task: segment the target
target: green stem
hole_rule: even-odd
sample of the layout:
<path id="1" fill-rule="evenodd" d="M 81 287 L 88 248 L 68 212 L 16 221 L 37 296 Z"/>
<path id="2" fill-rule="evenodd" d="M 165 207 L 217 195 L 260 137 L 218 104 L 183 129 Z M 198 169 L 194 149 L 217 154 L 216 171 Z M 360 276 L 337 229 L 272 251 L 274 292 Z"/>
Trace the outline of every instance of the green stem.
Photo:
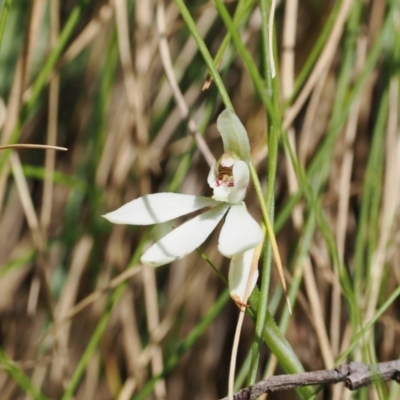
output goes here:
<path id="1" fill-rule="evenodd" d="M 1 11 L 0 22 L 0 49 L 1 47 L 1 46 L 8 17 L 9 11 L 11 7 L 12 0 L 5 0 L 3 7 Z"/>
<path id="2" fill-rule="evenodd" d="M 174 0 L 183 18 L 195 41 L 198 46 L 199 50 L 202 55 L 213 78 L 220 94 L 223 102 L 226 108 L 234 112 L 234 109 L 221 77 L 215 65 L 211 55 L 202 38 L 193 19 L 190 14 L 183 0 Z"/>
<path id="3" fill-rule="evenodd" d="M 271 68 L 271 59 L 275 54 L 270 54 L 269 43 L 269 15 L 271 11 L 271 2 L 268 0 L 261 0 L 260 5 L 262 21 L 262 39 L 264 78 L 267 84 L 267 91 L 270 95 L 272 99 L 272 115 L 266 110 L 268 114 L 268 180 L 266 197 L 264 201 L 270 216 L 271 226 L 274 220 L 274 192 L 278 154 L 278 144 L 281 131 L 279 103 L 279 88 L 277 84 L 279 78 L 272 79 Z M 261 336 L 266 320 L 271 269 L 272 257 L 271 246 L 272 240 L 266 242 L 263 262 L 261 272 L 260 298 L 255 327 L 255 339 L 252 346 L 252 355 L 247 384 L 251 385 L 255 383 L 257 376 L 262 344 Z M 274 41 L 274 49 L 276 49 L 276 41 Z M 276 68 L 278 72 L 280 68 Z M 275 125 L 278 121 L 279 125 Z M 279 58 L 275 57 L 276 61 Z"/>

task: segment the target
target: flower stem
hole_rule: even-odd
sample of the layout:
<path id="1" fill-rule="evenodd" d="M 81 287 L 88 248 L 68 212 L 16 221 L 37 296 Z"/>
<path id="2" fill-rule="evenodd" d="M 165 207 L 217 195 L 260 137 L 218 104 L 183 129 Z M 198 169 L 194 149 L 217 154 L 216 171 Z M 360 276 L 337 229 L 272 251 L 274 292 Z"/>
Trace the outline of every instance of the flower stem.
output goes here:
<path id="1" fill-rule="evenodd" d="M 268 236 L 271 242 L 272 249 L 277 266 L 278 271 L 282 285 L 286 298 L 290 314 L 291 314 L 291 307 L 289 299 L 287 295 L 287 288 L 283 272 L 283 268 L 277 244 L 274 232 L 272 227 L 267 209 L 264 200 L 263 192 L 261 186 L 256 170 L 252 162 L 249 165 L 251 178 L 258 198 L 266 228 Z"/>

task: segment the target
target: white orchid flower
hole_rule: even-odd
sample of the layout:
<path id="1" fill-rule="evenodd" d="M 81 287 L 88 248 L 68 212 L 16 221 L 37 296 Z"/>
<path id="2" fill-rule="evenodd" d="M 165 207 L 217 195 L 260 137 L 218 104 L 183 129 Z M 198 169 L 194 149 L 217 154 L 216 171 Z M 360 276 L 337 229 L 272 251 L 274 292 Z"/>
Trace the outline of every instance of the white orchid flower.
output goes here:
<path id="1" fill-rule="evenodd" d="M 243 201 L 250 177 L 248 164 L 250 160 L 250 148 L 247 133 L 237 116 L 226 109 L 218 116 L 217 125 L 222 137 L 225 152 L 218 161 L 214 161 L 207 180 L 214 193 L 212 198 L 199 196 L 169 193 L 161 193 L 146 195 L 130 202 L 115 211 L 109 213 L 103 216 L 111 222 L 118 224 L 149 225 L 165 222 L 201 209 L 208 208 L 205 212 L 186 222 L 173 230 L 150 247 L 141 257 L 141 262 L 146 265 L 157 267 L 177 260 L 192 252 L 202 244 L 225 215 L 225 221 L 219 236 L 218 249 L 221 254 L 231 259 L 229 274 L 229 285 L 232 298 L 239 304 L 243 302 L 255 247 L 262 241 L 263 235 L 259 225 L 248 212 Z M 254 275 L 250 293 L 255 286 L 258 276 L 258 270 Z"/>

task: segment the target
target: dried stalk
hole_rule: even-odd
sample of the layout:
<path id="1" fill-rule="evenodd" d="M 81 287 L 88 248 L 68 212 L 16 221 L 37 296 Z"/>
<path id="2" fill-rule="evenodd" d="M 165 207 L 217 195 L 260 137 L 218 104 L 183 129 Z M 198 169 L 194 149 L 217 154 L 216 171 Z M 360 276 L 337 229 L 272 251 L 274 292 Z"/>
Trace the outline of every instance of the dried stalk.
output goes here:
<path id="1" fill-rule="evenodd" d="M 243 389 L 233 395 L 233 400 L 253 400 L 266 393 L 288 390 L 298 387 L 325 384 L 333 384 L 343 382 L 349 390 L 356 390 L 362 387 L 381 381 L 388 381 L 393 380 L 400 383 L 400 360 L 386 362 L 375 364 L 365 364 L 357 362 L 353 362 L 330 370 L 323 370 L 290 375 L 282 375 L 274 376 Z M 227 396 L 220 400 L 228 400 Z"/>

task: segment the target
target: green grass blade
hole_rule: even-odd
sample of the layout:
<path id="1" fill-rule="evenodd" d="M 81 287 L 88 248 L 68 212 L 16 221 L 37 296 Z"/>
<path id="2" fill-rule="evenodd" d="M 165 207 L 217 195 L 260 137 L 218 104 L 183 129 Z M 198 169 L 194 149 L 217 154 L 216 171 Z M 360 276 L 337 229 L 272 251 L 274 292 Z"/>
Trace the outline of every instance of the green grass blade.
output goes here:
<path id="1" fill-rule="evenodd" d="M 376 124 L 374 129 L 370 155 L 368 160 L 362 196 L 360 217 L 356 239 L 356 244 L 354 266 L 355 271 L 354 276 L 354 285 L 356 293 L 360 296 L 361 290 L 361 283 L 364 279 L 364 276 L 369 276 L 371 266 L 372 254 L 376 247 L 376 237 L 374 233 L 378 230 L 376 213 L 378 212 L 382 185 L 382 175 L 385 134 L 384 134 L 389 106 L 389 101 L 387 89 L 381 99 Z"/>
<path id="2" fill-rule="evenodd" d="M 254 2 L 254 0 L 239 0 L 233 18 L 233 22 L 236 28 L 238 28 L 247 20 L 250 15 L 250 12 Z M 214 58 L 214 65 L 219 66 L 222 61 L 225 52 L 229 45 L 231 40 L 231 36 L 229 32 L 227 32 Z"/>
<path id="3" fill-rule="evenodd" d="M 34 386 L 30 379 L 26 376 L 22 370 L 10 360 L 1 347 L 0 349 L 0 364 L 2 367 L 10 376 L 20 387 L 25 393 L 30 395 L 34 400 L 45 400 L 48 398 L 43 394 L 36 388 Z"/>
<path id="4" fill-rule="evenodd" d="M 10 8 L 11 8 L 12 0 L 5 0 L 1 11 L 0 20 L 0 49 L 1 47 L 1 46 L 7 21 L 8 16 Z"/>
<path id="5" fill-rule="evenodd" d="M 200 52 L 201 53 L 214 80 L 224 104 L 227 109 L 234 111 L 232 103 L 223 83 L 221 76 L 217 70 L 211 55 L 200 34 L 194 21 L 183 0 L 174 0 L 184 20 L 194 39 L 195 40 Z"/>
<path id="6" fill-rule="evenodd" d="M 18 121 L 8 142 L 8 144 L 12 144 L 17 143 L 21 133 L 22 126 L 36 105 L 40 95 L 48 80 L 50 75 L 56 64 L 61 54 L 79 21 L 84 8 L 89 2 L 89 0 L 80 0 L 73 9 L 61 32 L 57 43 L 48 56 L 39 74 L 32 85 L 30 98 L 22 110 Z M 5 150 L 0 156 L 0 174 L 1 174 L 11 152 L 11 150 Z"/>
<path id="7" fill-rule="evenodd" d="M 312 49 L 312 50 L 295 81 L 293 93 L 289 102 L 289 105 L 292 104 L 297 97 L 301 89 L 310 73 L 322 50 L 327 40 L 330 35 L 338 14 L 342 5 L 343 1 L 336 1 L 327 21 L 325 23 L 322 31 L 318 37 L 316 42 Z"/>
<path id="8" fill-rule="evenodd" d="M 367 322 L 364 326 L 353 338 L 350 344 L 344 352 L 340 355 L 336 361 L 336 365 L 340 365 L 349 355 L 354 349 L 356 345 L 359 345 L 359 342 L 362 338 L 374 325 L 385 312 L 394 302 L 400 295 L 400 285 L 392 293 L 388 298 L 376 312 L 373 318 Z"/>
<path id="9" fill-rule="evenodd" d="M 211 323 L 219 314 L 230 298 L 229 290 L 225 289 L 215 302 L 212 307 L 208 310 L 206 314 L 190 333 L 182 342 L 174 352 L 174 354 L 166 361 L 164 369 L 160 374 L 148 380 L 139 393 L 133 397 L 133 400 L 144 400 L 149 398 L 157 381 L 165 376 L 174 369 L 184 354 L 194 346 L 194 345 Z"/>

